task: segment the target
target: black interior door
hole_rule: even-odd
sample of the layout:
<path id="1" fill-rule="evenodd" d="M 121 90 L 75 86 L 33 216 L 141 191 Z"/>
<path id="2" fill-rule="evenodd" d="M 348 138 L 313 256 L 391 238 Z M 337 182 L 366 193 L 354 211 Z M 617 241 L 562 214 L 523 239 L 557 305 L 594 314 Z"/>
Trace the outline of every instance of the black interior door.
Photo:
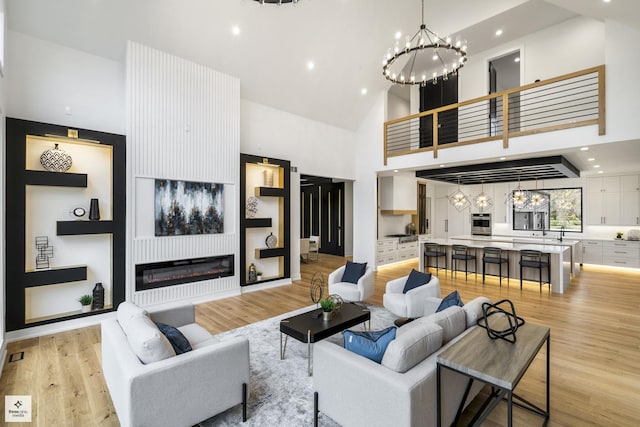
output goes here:
<path id="1" fill-rule="evenodd" d="M 301 228 L 300 232 L 301 238 L 307 238 L 312 235 L 316 236 L 320 235 L 320 220 L 319 207 L 320 185 L 310 185 L 301 188 Z"/>
<path id="2" fill-rule="evenodd" d="M 320 237 L 320 252 L 335 255 L 344 256 L 344 183 L 334 183 L 330 184 L 323 184 L 321 188 L 320 215 L 321 230 Z"/>
<path id="3" fill-rule="evenodd" d="M 457 75 L 452 75 L 446 80 L 439 79 L 435 85 L 430 81 L 424 86 L 420 86 L 420 112 L 426 111 L 447 105 L 453 104 L 458 102 L 458 80 Z M 458 138 L 458 109 L 451 110 L 439 113 L 438 124 L 438 144 L 443 144 L 457 142 Z M 420 117 L 420 147 L 428 147 L 433 146 L 433 116 Z"/>

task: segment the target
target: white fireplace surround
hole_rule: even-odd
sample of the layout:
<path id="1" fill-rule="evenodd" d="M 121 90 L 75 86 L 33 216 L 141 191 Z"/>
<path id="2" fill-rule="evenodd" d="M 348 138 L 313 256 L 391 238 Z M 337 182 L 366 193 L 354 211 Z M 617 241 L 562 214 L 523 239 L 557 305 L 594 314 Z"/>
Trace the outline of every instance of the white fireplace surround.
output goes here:
<path id="1" fill-rule="evenodd" d="M 130 41 L 127 47 L 126 73 L 127 79 L 127 131 L 128 215 L 127 280 L 126 299 L 142 306 L 160 304 L 181 300 L 205 300 L 240 292 L 237 266 L 234 276 L 135 292 L 135 264 L 230 254 L 238 259 L 237 217 L 240 140 L 240 80 L 202 66 Z M 154 237 L 154 182 L 155 178 L 218 183 L 224 183 L 224 234 Z"/>

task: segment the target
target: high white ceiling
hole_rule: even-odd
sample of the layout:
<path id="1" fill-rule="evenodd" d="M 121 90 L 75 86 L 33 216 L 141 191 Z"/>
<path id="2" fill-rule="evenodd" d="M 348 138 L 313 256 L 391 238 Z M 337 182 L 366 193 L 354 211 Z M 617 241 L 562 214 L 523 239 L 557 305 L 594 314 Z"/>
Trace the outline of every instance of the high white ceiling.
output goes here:
<path id="1" fill-rule="evenodd" d="M 388 48 L 393 46 L 395 32 L 414 33 L 420 25 L 421 0 L 301 0 L 296 4 L 280 5 L 263 5 L 251 0 L 7 0 L 7 12 L 9 29 L 118 61 L 124 62 L 126 41 L 131 40 L 168 52 L 240 78 L 242 98 L 347 129 L 356 129 L 373 104 L 374 95 L 391 86 L 382 76 L 382 59 Z M 597 16 L 598 8 L 586 10 L 583 3 L 601 3 L 603 0 L 459 0 L 453 1 L 425 0 L 425 23 L 431 30 L 468 40 L 470 55 L 576 16 L 574 12 L 558 7 L 554 3 Z M 506 30 L 500 39 L 494 34 L 497 27 Z M 240 35 L 232 35 L 232 26 L 239 26 Z M 617 3 L 636 3 L 636 0 L 612 0 Z M 312 71 L 306 67 L 310 60 L 316 65 Z M 367 88 L 367 96 L 360 92 Z"/>
<path id="2" fill-rule="evenodd" d="M 382 77 L 382 57 L 392 45 L 396 31 L 413 34 L 420 25 L 420 0 L 301 0 L 296 5 L 261 5 L 252 0 L 7 0 L 7 28 L 124 63 L 126 40 L 132 40 L 193 61 L 241 79 L 241 98 L 346 129 L 357 129 L 364 115 L 370 110 L 376 94 L 389 89 L 391 85 Z M 614 19 L 640 30 L 640 0 L 553 0 L 425 0 L 425 23 L 431 30 L 467 40 L 470 57 L 477 53 L 579 15 L 585 15 L 599 20 Z M 589 170 L 590 165 L 579 160 L 584 153 L 568 154 L 582 171 Z M 633 159 L 638 159 L 638 144 L 621 147 Z M 599 159 L 610 158 L 614 165 L 613 150 L 603 148 L 596 154 Z M 498 28 L 505 30 L 501 38 L 494 35 Z M 234 25 L 240 29 L 240 35 L 232 35 Z M 306 67 L 310 60 L 316 65 L 312 71 Z M 360 93 L 363 87 L 369 91 L 365 96 Z"/>

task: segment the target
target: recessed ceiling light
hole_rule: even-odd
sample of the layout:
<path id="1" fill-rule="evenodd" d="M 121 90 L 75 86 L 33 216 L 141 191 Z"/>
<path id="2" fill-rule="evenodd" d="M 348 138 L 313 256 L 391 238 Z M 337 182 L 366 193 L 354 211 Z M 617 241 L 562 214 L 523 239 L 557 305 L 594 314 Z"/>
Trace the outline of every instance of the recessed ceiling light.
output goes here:
<path id="1" fill-rule="evenodd" d="M 233 35 L 237 35 L 236 36 L 240 34 L 240 28 L 237 26 L 233 26 L 231 30 Z"/>
<path id="2" fill-rule="evenodd" d="M 402 37 L 402 33 L 399 31 L 398 30 L 395 34 L 395 39 L 399 40 Z"/>
<path id="3" fill-rule="evenodd" d="M 441 167 L 445 167 L 445 165 L 443 164 L 438 165 Z"/>
<path id="4" fill-rule="evenodd" d="M 601 174 L 604 172 L 601 170 L 596 173 Z"/>
<path id="5" fill-rule="evenodd" d="M 506 160 L 506 157 L 500 157 L 499 160 Z"/>
<path id="6" fill-rule="evenodd" d="M 495 33 L 496 36 L 501 36 L 503 34 L 503 30 L 502 29 L 498 29 Z"/>
<path id="7" fill-rule="evenodd" d="M 368 91 L 367 88 L 362 88 L 361 90 L 361 94 L 364 95 L 366 95 Z"/>
<path id="8" fill-rule="evenodd" d="M 514 57 L 514 62 L 518 63 L 519 61 L 520 63 L 520 57 L 516 57 L 515 59 Z"/>
<path id="9" fill-rule="evenodd" d="M 588 151 L 589 149 L 589 147 L 583 147 L 579 149 L 582 151 Z"/>
<path id="10" fill-rule="evenodd" d="M 588 158 L 587 160 L 590 162 L 595 160 L 595 158 Z"/>
<path id="11" fill-rule="evenodd" d="M 612 2 L 610 1 L 612 0 L 603 0 L 603 2 L 608 3 Z"/>
<path id="12" fill-rule="evenodd" d="M 308 61 L 307 63 L 307 67 L 309 70 L 313 70 L 315 67 L 315 65 L 313 61 Z"/>
<path id="13" fill-rule="evenodd" d="M 398 169 L 394 169 L 394 173 L 396 173 L 400 171 Z"/>
<path id="14" fill-rule="evenodd" d="M 596 168 L 600 168 L 600 165 L 597 164 L 592 167 Z"/>

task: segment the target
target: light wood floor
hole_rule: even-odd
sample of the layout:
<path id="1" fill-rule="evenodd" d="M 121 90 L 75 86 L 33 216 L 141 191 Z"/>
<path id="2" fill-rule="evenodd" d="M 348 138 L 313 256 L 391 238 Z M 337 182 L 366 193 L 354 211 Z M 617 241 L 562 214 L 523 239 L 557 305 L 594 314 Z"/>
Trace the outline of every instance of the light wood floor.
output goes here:
<path id="1" fill-rule="evenodd" d="M 602 426 L 638 426 L 640 420 L 640 271 L 613 270 L 588 266 L 573 282 L 569 292 L 563 295 L 550 295 L 545 288 L 541 294 L 537 285 L 526 283 L 522 292 L 516 280 L 499 288 L 497 278 L 488 278 L 485 286 L 471 274 L 467 283 L 461 273 L 454 280 L 439 272 L 443 296 L 456 288 L 465 302 L 483 294 L 495 301 L 506 298 L 514 302 L 518 314 L 529 322 L 549 326 L 551 330 L 551 426 L 597 425 Z M 34 426 L 117 426 L 118 422 L 101 372 L 99 325 L 8 344 L 8 353 L 24 352 L 24 360 L 5 364 L 0 381 L 0 395 L 33 395 Z M 320 261 L 302 265 L 302 281 L 291 285 L 211 302 L 197 306 L 197 321 L 213 333 L 229 330 L 311 304 L 307 284 L 314 272 L 319 271 L 325 275 L 345 262 L 343 258 L 320 254 Z M 543 350 L 523 379 L 516 391 L 542 407 L 544 400 L 545 354 Z M 376 292 L 369 302 L 381 305 L 386 280 L 407 274 L 418 262 L 406 263 L 381 269 L 376 275 Z M 542 419 L 520 409 L 514 409 L 514 425 L 542 425 Z M 486 426 L 505 425 L 505 405 L 501 404 L 486 422 Z M 468 420 L 481 401 L 478 397 L 465 412 L 464 417 Z"/>

